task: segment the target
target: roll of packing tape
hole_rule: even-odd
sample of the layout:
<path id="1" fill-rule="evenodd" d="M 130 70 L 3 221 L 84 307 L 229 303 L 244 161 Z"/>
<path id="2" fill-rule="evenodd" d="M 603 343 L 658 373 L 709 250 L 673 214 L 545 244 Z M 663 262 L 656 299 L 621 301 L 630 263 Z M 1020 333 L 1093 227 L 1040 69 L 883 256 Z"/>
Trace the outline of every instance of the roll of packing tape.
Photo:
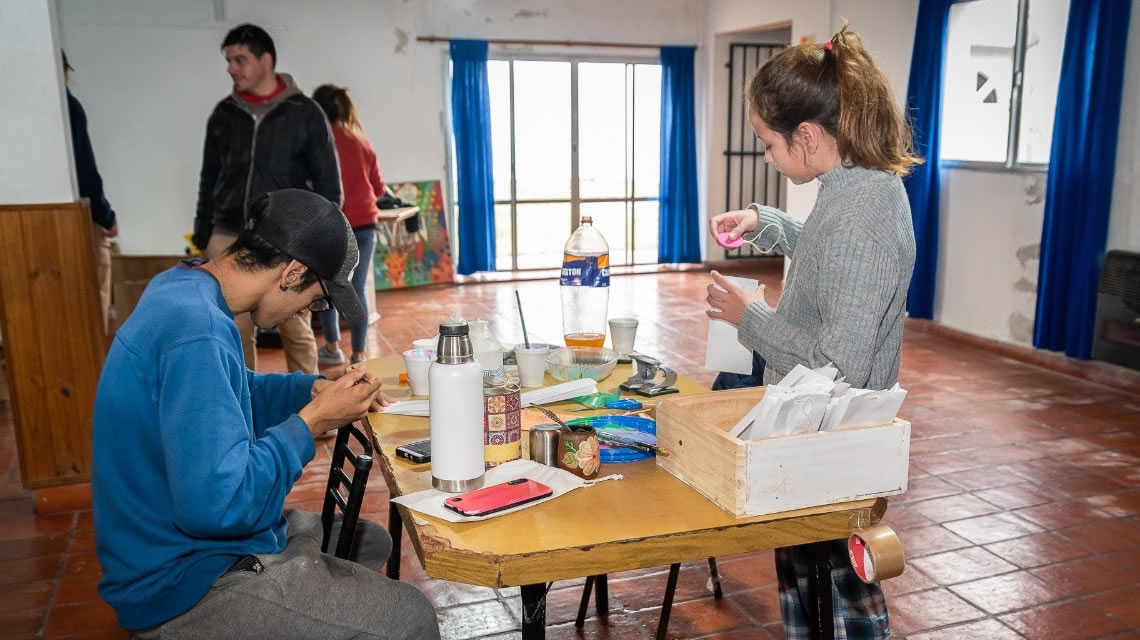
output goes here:
<path id="1" fill-rule="evenodd" d="M 887 525 L 876 525 L 876 526 L 854 532 L 848 537 L 848 550 L 853 569 L 861 580 L 869 584 L 901 575 L 906 566 L 901 543 L 896 533 Z"/>

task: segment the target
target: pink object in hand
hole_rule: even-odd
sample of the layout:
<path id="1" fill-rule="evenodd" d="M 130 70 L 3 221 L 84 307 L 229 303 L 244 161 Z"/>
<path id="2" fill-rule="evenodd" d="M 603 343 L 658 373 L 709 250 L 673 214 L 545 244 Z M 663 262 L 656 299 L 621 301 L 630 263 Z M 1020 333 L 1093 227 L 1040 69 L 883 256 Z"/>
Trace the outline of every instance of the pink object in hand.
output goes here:
<path id="1" fill-rule="evenodd" d="M 733 240 L 730 236 L 730 232 L 720 232 L 717 236 L 719 244 L 727 248 L 732 249 L 739 247 L 744 243 L 743 237 L 739 237 Z"/>

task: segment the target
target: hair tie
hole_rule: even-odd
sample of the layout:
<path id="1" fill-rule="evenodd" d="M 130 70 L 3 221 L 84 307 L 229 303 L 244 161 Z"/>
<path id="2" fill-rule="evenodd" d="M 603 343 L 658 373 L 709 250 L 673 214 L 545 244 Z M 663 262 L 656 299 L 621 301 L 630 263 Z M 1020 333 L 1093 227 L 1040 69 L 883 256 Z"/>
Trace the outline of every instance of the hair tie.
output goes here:
<path id="1" fill-rule="evenodd" d="M 829 51 L 833 51 L 833 45 L 831 40 L 828 40 L 825 44 L 825 48 Z"/>

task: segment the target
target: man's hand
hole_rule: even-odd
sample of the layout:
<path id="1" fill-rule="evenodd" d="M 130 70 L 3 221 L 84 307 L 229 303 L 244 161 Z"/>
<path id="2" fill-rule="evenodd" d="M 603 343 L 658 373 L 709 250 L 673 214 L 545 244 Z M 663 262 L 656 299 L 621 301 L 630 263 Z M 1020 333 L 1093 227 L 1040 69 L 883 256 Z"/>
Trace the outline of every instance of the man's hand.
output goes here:
<path id="1" fill-rule="evenodd" d="M 384 408 L 397 401 L 395 399 L 381 392 L 376 397 L 369 408 L 369 412 L 379 412 Z M 333 385 L 333 381 L 323 378 L 315 380 L 311 390 L 311 398 L 314 399 L 325 389 Z"/>
<path id="2" fill-rule="evenodd" d="M 118 237 L 117 236 L 119 232 L 117 222 L 116 220 L 109 229 L 103 229 L 103 233 L 105 237 L 110 238 Z"/>
<path id="3" fill-rule="evenodd" d="M 374 404 L 385 404 L 392 400 L 380 394 L 380 379 L 370 375 L 362 366 L 349 371 L 335 382 L 330 382 L 318 389 L 314 382 L 314 399 L 299 411 L 299 415 L 306 423 L 314 437 L 319 436 L 331 429 L 335 429 L 364 417 Z"/>
<path id="4" fill-rule="evenodd" d="M 718 215 L 710 219 L 710 232 L 719 243 L 718 233 L 729 232 L 730 239 L 734 240 L 751 231 L 755 230 L 758 225 L 758 212 L 752 208 L 747 208 L 743 210 L 732 211 Z"/>
<path id="5" fill-rule="evenodd" d="M 324 378 L 318 378 L 313 384 L 311 390 L 311 400 L 316 398 L 319 393 L 333 384 L 333 382 Z"/>
<path id="6" fill-rule="evenodd" d="M 715 270 L 711 272 L 715 284 L 708 285 L 707 290 L 708 295 L 706 301 L 711 308 L 705 312 L 711 318 L 724 320 L 735 326 L 739 325 L 745 310 L 755 301 L 764 301 L 765 285 L 759 285 L 755 292 L 750 294 L 733 284 Z"/>
<path id="7" fill-rule="evenodd" d="M 381 392 L 379 392 L 369 408 L 369 412 L 378 412 L 397 401 L 395 399 Z"/>

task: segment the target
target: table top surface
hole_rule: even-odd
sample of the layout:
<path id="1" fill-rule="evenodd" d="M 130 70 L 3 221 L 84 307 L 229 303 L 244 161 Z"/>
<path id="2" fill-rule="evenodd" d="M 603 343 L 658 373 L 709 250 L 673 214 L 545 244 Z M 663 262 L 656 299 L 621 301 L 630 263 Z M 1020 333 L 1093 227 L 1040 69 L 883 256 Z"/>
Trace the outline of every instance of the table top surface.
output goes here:
<path id="1" fill-rule="evenodd" d="M 749 518 L 737 519 L 648 459 L 631 463 L 602 465 L 600 476 L 619 473 L 625 478 L 578 489 L 556 499 L 517 512 L 480 522 L 452 523 L 401 508 L 409 533 L 429 576 L 491 587 L 512 586 L 640 568 L 845 537 L 853 530 L 877 523 L 885 509 L 885 500 L 874 499 Z M 431 488 L 430 464 L 414 464 L 393 454 L 396 446 L 429 437 L 429 419 L 422 417 L 370 414 L 369 419 L 379 450 L 377 460 L 393 497 Z M 408 386 L 397 383 L 404 366 L 400 355 L 365 362 L 370 372 L 382 378 L 385 392 L 398 399 L 409 397 Z M 612 375 L 599 383 L 599 390 L 610 391 L 634 373 L 631 365 L 618 365 Z M 676 385 L 683 395 L 708 391 L 696 382 L 679 375 Z M 562 413 L 579 405 L 563 402 L 546 406 L 566 419 L 595 413 Z M 650 406 L 657 399 L 637 398 Z M 547 385 L 558 382 L 547 376 Z"/>

